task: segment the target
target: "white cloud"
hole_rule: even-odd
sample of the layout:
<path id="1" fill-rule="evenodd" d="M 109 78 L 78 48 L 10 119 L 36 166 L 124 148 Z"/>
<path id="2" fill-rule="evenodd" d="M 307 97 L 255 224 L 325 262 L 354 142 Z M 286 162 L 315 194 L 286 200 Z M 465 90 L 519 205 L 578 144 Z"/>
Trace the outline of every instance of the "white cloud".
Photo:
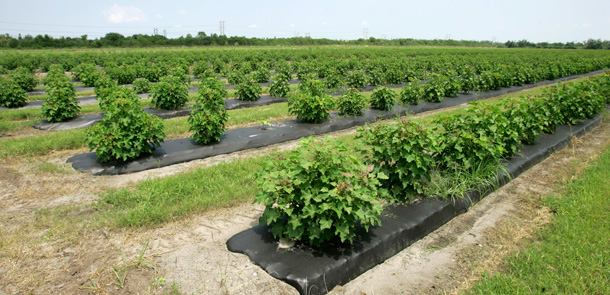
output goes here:
<path id="1" fill-rule="evenodd" d="M 320 24 L 324 25 L 328 25 L 329 24 L 325 21 Z"/>
<path id="2" fill-rule="evenodd" d="M 251 28 L 257 28 L 257 25 L 255 24 L 253 24 L 247 27 Z"/>
<path id="3" fill-rule="evenodd" d="M 179 12 L 180 14 L 185 15 L 187 14 L 187 11 L 184 9 L 180 9 Z"/>
<path id="4" fill-rule="evenodd" d="M 366 21 L 364 21 L 360 24 L 363 26 L 369 26 L 368 22 Z"/>
<path id="5" fill-rule="evenodd" d="M 160 19 L 164 18 L 163 17 L 161 14 L 157 14 L 156 17 Z"/>
<path id="6" fill-rule="evenodd" d="M 134 22 L 148 21 L 147 15 L 140 9 L 136 7 L 132 6 L 121 6 L 114 4 L 108 11 L 104 11 L 103 15 L 107 16 L 108 20 L 113 23 Z"/>
<path id="7" fill-rule="evenodd" d="M 176 28 L 180 28 L 183 26 L 181 24 L 177 24 L 172 27 Z"/>
<path id="8" fill-rule="evenodd" d="M 295 26 L 292 22 L 290 25 L 291 28 L 294 28 Z"/>

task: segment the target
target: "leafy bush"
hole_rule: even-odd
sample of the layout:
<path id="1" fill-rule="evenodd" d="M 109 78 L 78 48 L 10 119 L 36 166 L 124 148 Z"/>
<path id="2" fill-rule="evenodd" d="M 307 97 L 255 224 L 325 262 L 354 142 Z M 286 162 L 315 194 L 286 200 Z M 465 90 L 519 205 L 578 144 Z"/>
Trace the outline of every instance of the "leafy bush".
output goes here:
<path id="1" fill-rule="evenodd" d="M 521 138 L 512 127 L 509 120 L 498 107 L 487 104 L 480 104 L 472 103 L 475 107 L 469 107 L 466 114 L 458 114 L 447 117 L 441 117 L 433 122 L 439 125 L 436 128 L 436 142 L 440 144 L 437 151 L 437 163 L 442 167 L 446 168 L 456 166 L 469 169 L 482 162 L 494 161 L 504 156 L 514 154 L 518 149 L 521 143 Z"/>
<path id="2" fill-rule="evenodd" d="M 334 71 L 330 71 L 326 76 L 324 82 L 324 86 L 328 89 L 332 89 L 344 86 L 346 82 L 345 81 L 344 77 L 339 74 L 335 69 Z"/>
<path id="3" fill-rule="evenodd" d="M 200 98 L 205 97 L 206 99 L 223 100 L 228 97 L 228 92 L 226 86 L 219 81 L 215 78 L 207 78 L 201 81 L 201 85 L 198 90 L 198 95 Z"/>
<path id="4" fill-rule="evenodd" d="M 274 97 L 287 97 L 290 92 L 290 90 L 289 83 L 285 80 L 281 79 L 273 81 L 270 85 L 269 90 L 271 96 Z"/>
<path id="5" fill-rule="evenodd" d="M 247 78 L 240 83 L 236 87 L 236 94 L 238 99 L 246 101 L 254 101 L 258 100 L 262 92 L 262 87 L 260 84 L 249 78 Z"/>
<path id="6" fill-rule="evenodd" d="M 239 71 L 233 71 L 227 76 L 227 80 L 229 84 L 234 85 L 238 85 L 242 83 L 242 81 L 246 80 L 245 76 L 246 75 Z"/>
<path id="7" fill-rule="evenodd" d="M 369 83 L 372 85 L 376 86 L 383 85 L 386 81 L 386 79 L 384 71 L 380 68 L 374 68 L 368 73 L 369 75 Z"/>
<path id="8" fill-rule="evenodd" d="M 222 135 L 225 131 L 225 125 L 228 118 L 223 97 L 224 99 L 224 94 L 216 88 L 210 85 L 206 85 L 205 87 L 201 87 L 199 92 L 199 98 L 192 108 L 188 120 L 191 126 L 189 130 L 195 133 L 190 137 L 196 142 L 202 144 L 206 144 L 220 141 Z M 218 81 L 214 78 L 208 78 L 213 80 Z M 225 88 L 226 93 L 226 89 L 223 85 L 219 85 Z"/>
<path id="9" fill-rule="evenodd" d="M 576 84 L 570 83 L 559 83 L 557 86 L 549 87 L 543 95 L 548 96 L 551 101 L 558 105 L 561 113 L 561 124 L 566 124 L 575 125 L 581 120 L 590 118 L 601 111 L 606 98 L 601 97 L 594 89 L 596 85 L 589 81 L 584 81 Z"/>
<path id="10" fill-rule="evenodd" d="M 304 80 L 299 83 L 298 86 L 299 91 L 308 94 L 315 96 L 321 96 L 325 94 L 324 87 L 323 83 L 321 81 L 313 79 L 307 79 L 309 80 Z"/>
<path id="11" fill-rule="evenodd" d="M 50 64 L 47 74 L 43 79 L 43 84 L 47 84 L 57 79 L 61 79 L 65 76 L 65 72 L 62 66 L 58 64 L 52 64 L 51 66 Z"/>
<path id="12" fill-rule="evenodd" d="M 81 63 L 76 67 L 72 69 L 72 75 L 75 80 L 80 81 L 87 87 L 94 87 L 96 82 L 99 77 L 100 73 L 97 69 L 95 65 L 91 63 Z"/>
<path id="13" fill-rule="evenodd" d="M 414 82 L 407 83 L 401 90 L 399 97 L 402 102 L 406 104 L 417 105 L 422 97 L 424 96 L 425 86 L 417 81 L 412 81 Z"/>
<path id="14" fill-rule="evenodd" d="M 445 92 L 446 82 L 446 78 L 440 75 L 434 74 L 430 80 L 423 85 L 423 91 L 424 97 L 423 95 L 424 100 L 431 102 L 442 102 L 446 94 Z"/>
<path id="15" fill-rule="evenodd" d="M 320 123 L 327 120 L 330 116 L 328 112 L 334 108 L 335 103 L 334 98 L 327 94 L 323 93 L 316 95 L 310 93 L 312 92 L 297 92 L 290 95 L 288 99 L 288 106 L 290 114 L 296 115 L 298 119 L 311 123 Z"/>
<path id="16" fill-rule="evenodd" d="M 204 79 L 210 77 L 215 77 L 214 69 L 205 61 L 198 61 L 193 64 L 192 71 L 193 75 L 199 79 L 199 78 Z"/>
<path id="17" fill-rule="evenodd" d="M 349 72 L 347 75 L 347 84 L 349 87 L 356 88 L 362 88 L 367 84 L 368 80 L 367 76 L 363 70 L 356 70 Z"/>
<path id="18" fill-rule="evenodd" d="M 96 81 L 94 90 L 97 96 L 97 100 L 99 101 L 100 107 L 104 111 L 106 104 L 106 100 L 111 92 L 111 88 L 116 87 L 118 85 L 117 81 L 111 78 L 105 74 L 101 74 L 97 81 Z"/>
<path id="19" fill-rule="evenodd" d="M 253 79 L 258 83 L 265 83 L 270 81 L 270 70 L 267 68 L 263 67 L 259 67 L 258 70 L 252 73 Z"/>
<path id="20" fill-rule="evenodd" d="M 390 84 L 400 84 L 404 82 L 405 80 L 404 74 L 399 70 L 395 68 L 390 68 L 386 70 L 385 75 L 386 82 Z"/>
<path id="21" fill-rule="evenodd" d="M 27 95 L 26 91 L 22 88 L 19 85 L 12 77 L 8 76 L 0 76 L 0 106 L 10 108 L 22 107 L 22 106 L 26 105 Z"/>
<path id="22" fill-rule="evenodd" d="M 351 88 L 343 94 L 341 96 L 338 100 L 338 109 L 340 115 L 354 116 L 358 116 L 363 115 L 366 107 L 366 102 L 364 97 L 361 92 L 357 89 Z"/>
<path id="23" fill-rule="evenodd" d="M 10 75 L 12 78 L 19 86 L 20 87 L 27 92 L 32 90 L 36 87 L 37 83 L 38 83 L 36 78 L 29 69 L 22 67 L 17 67 Z"/>
<path id="24" fill-rule="evenodd" d="M 163 130 L 164 126 L 161 118 L 148 114 L 141 109 L 140 99 L 131 89 L 124 87 L 117 87 L 118 91 L 114 91 L 111 95 L 110 103 L 106 109 L 103 120 L 90 128 L 86 135 L 85 140 L 91 150 L 96 150 L 96 156 L 100 162 L 121 161 L 126 161 L 138 158 L 142 155 L 150 153 L 162 142 L 165 135 Z"/>
<path id="25" fill-rule="evenodd" d="M 43 117 L 48 121 L 53 122 L 61 122 L 75 118 L 80 112 L 80 108 L 78 100 L 75 99 L 75 91 L 74 84 L 70 81 L 68 77 L 64 75 L 63 78 L 57 78 L 51 81 L 46 85 L 45 90 L 49 97 L 43 102 L 41 109 Z"/>
<path id="26" fill-rule="evenodd" d="M 170 68 L 168 72 L 168 76 L 170 76 L 174 77 L 174 79 L 180 83 L 187 85 L 191 83 L 191 78 L 188 74 L 188 71 L 183 68 L 185 67 L 172 67 L 174 68 Z"/>
<path id="27" fill-rule="evenodd" d="M 133 83 L 133 88 L 134 92 L 139 93 L 148 93 L 151 89 L 153 84 L 148 80 L 145 78 L 137 78 Z"/>
<path id="28" fill-rule="evenodd" d="M 395 102 L 396 94 L 393 90 L 385 86 L 381 86 L 373 90 L 371 97 L 371 108 L 381 110 L 387 111 L 391 110 Z"/>
<path id="29" fill-rule="evenodd" d="M 152 103 L 157 109 L 172 110 L 182 108 L 188 100 L 188 88 L 181 77 L 169 76 L 161 78 L 161 81 L 153 85 L 153 90 L 151 94 L 152 99 Z"/>
<path id="30" fill-rule="evenodd" d="M 415 194 L 423 193 L 423 183 L 430 180 L 431 172 L 435 167 L 435 162 L 432 153 L 434 152 L 432 136 L 428 130 L 424 129 L 414 122 L 410 121 L 400 121 L 395 124 L 380 124 L 368 126 L 369 128 L 359 128 L 358 138 L 362 138 L 372 149 L 363 153 L 367 156 L 367 163 L 374 166 L 373 171 L 375 175 L 383 174 L 388 178 L 380 179 L 381 187 L 389 191 L 393 200 L 402 201 L 407 201 L 413 198 Z"/>
<path id="31" fill-rule="evenodd" d="M 381 204 L 377 197 L 378 181 L 373 177 L 369 177 L 365 167 L 354 157 L 349 155 L 347 147 L 340 143 L 331 144 L 326 141 L 305 138 L 301 144 L 286 157 L 281 156 L 266 162 L 263 169 L 256 174 L 256 182 L 259 189 L 255 202 L 265 204 L 265 210 L 260 219 L 260 223 L 270 225 L 273 237 L 305 242 L 313 246 L 319 246 L 323 243 L 339 239 L 341 243 L 353 243 L 358 224 L 367 231 L 371 225 L 380 225 Z"/>

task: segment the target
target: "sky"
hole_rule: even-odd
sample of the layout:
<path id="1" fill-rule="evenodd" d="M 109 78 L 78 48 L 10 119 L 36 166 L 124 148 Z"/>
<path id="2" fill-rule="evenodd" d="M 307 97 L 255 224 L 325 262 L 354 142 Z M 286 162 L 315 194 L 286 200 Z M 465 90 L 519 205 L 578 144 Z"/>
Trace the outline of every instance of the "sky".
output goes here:
<path id="1" fill-rule="evenodd" d="M 227 1 L 187 0 L 155 1 L 85 0 L 0 0 L 0 34 L 8 33 L 12 36 L 46 34 L 56 37 L 79 37 L 86 34 L 89 39 L 99 38 L 110 32 L 116 32 L 126 36 L 137 34 L 153 34 L 155 29 L 170 38 L 196 34 L 200 31 L 219 34 L 223 21 L 225 35 L 267 38 L 280 37 L 309 36 L 313 38 L 354 39 L 369 37 L 392 39 L 398 38 L 508 41 L 525 39 L 534 42 L 561 42 L 584 41 L 590 38 L 610 40 L 610 0 L 505 0 L 464 0 L 460 1 L 440 0 L 395 1 L 385 0 L 372 1 L 354 0 L 315 0 L 309 1 L 289 0 Z"/>

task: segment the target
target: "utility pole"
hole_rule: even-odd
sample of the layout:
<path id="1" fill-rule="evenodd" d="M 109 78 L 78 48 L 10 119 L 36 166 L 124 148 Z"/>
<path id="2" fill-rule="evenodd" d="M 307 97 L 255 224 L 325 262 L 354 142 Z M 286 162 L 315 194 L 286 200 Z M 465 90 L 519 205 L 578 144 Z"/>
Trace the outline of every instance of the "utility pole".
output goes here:
<path id="1" fill-rule="evenodd" d="M 363 28 L 363 38 L 366 39 L 367 39 L 368 35 L 368 28 Z"/>
<path id="2" fill-rule="evenodd" d="M 220 21 L 220 35 L 225 35 L 225 21 Z"/>

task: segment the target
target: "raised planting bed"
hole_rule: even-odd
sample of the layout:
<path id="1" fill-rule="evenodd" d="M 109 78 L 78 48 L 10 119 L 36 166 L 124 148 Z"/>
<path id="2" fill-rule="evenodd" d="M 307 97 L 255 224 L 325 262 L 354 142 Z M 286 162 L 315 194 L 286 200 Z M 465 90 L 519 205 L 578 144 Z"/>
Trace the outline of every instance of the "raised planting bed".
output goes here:
<path id="1" fill-rule="evenodd" d="M 260 225 L 239 233 L 228 240 L 226 245 L 230 251 L 248 255 L 253 262 L 274 277 L 294 286 L 302 294 L 325 294 L 336 286 L 344 284 L 396 254 L 405 248 L 438 228 L 456 216 L 466 211 L 476 202 L 486 195 L 493 191 L 495 187 L 490 185 L 471 192 L 463 199 L 455 200 L 424 199 L 410 205 L 394 205 L 387 208 L 381 218 L 381 226 L 371 227 L 368 233 L 363 230 L 359 230 L 353 246 L 335 245 L 328 245 L 322 248 L 314 248 L 301 244 L 288 248 L 279 245 L 266 225 Z M 502 186 L 532 166 L 540 162 L 556 150 L 565 147 L 573 136 L 580 136 L 601 122 L 601 118 L 599 114 L 595 118 L 574 126 L 560 126 L 554 134 L 541 134 L 537 144 L 522 147 L 520 154 L 505 162 L 506 172 L 499 173 L 496 179 L 497 186 Z"/>
<path id="2" fill-rule="evenodd" d="M 99 122 L 103 119 L 103 113 L 96 113 L 94 114 L 88 114 L 79 116 L 71 120 L 63 122 L 49 122 L 44 120 L 40 123 L 35 124 L 33 127 L 41 130 L 65 130 L 83 128 L 91 126 Z M 234 99 L 230 99 L 224 100 L 226 110 L 245 108 L 268 105 L 278 103 L 285 102 L 287 98 L 276 98 L 269 96 L 262 96 L 257 101 L 245 101 Z M 166 119 L 184 116 L 188 116 L 190 113 L 190 108 L 186 107 L 178 110 L 164 110 L 153 108 L 144 108 L 144 111 L 150 114 Z"/>
<path id="3" fill-rule="evenodd" d="M 395 105 L 391 111 L 367 110 L 363 116 L 353 117 L 341 117 L 335 113 L 331 114 L 330 120 L 319 124 L 303 123 L 297 120 L 290 120 L 272 124 L 269 128 L 251 127 L 228 130 L 223 136 L 219 143 L 207 145 L 199 145 L 187 138 L 166 141 L 151 154 L 129 162 L 99 163 L 96 158 L 94 152 L 76 155 L 67 159 L 77 171 L 90 172 L 96 175 L 111 175 L 137 172 L 171 165 L 203 158 L 271 145 L 304 137 L 324 134 L 370 123 L 399 116 L 403 116 L 407 113 L 417 113 L 460 105 L 468 102 L 502 95 L 541 85 L 553 83 L 549 81 L 543 81 L 535 84 L 505 88 L 499 90 L 480 93 L 461 94 L 453 98 L 448 98 L 439 103 L 424 102 L 414 106 Z"/>

